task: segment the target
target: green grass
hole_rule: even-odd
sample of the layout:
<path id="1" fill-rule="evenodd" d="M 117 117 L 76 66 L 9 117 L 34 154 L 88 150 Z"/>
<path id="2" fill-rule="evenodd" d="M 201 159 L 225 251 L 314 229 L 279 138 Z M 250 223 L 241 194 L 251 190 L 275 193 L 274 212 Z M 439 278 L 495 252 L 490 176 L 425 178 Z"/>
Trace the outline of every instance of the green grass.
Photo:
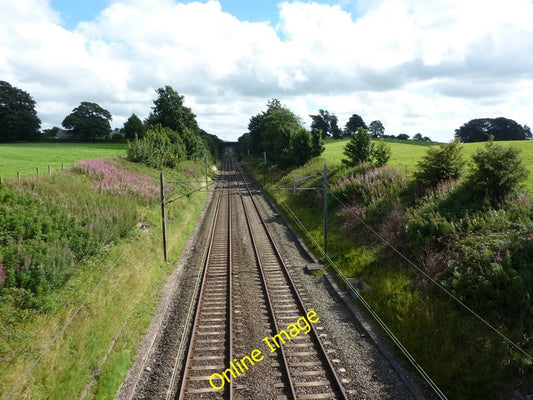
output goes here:
<path id="1" fill-rule="evenodd" d="M 422 145 L 410 142 L 390 142 L 386 143 L 391 147 L 391 158 L 388 165 L 396 167 L 410 174 L 416 169 L 417 162 L 422 158 L 430 144 Z M 525 183 L 527 189 L 529 193 L 533 193 L 533 141 L 504 141 L 495 143 L 505 146 L 516 147 L 522 150 L 521 155 L 524 164 L 529 170 L 531 174 Z M 332 165 L 340 164 L 342 159 L 345 158 L 343 151 L 348 139 L 326 141 L 326 149 L 322 156 L 322 158 Z M 465 159 L 469 161 L 476 150 L 483 147 L 486 143 L 468 143 L 463 144 Z"/>
<path id="2" fill-rule="evenodd" d="M 353 223 L 348 214 L 331 212 L 329 216 L 328 241 L 328 254 L 336 263 L 346 276 L 359 278 L 365 281 L 370 288 L 363 293 L 366 300 L 435 381 L 450 399 L 497 398 L 496 393 L 500 390 L 507 391 L 506 383 L 515 390 L 521 379 L 527 390 L 528 374 L 525 366 L 519 377 L 515 372 L 516 363 L 509 367 L 511 358 L 516 357 L 492 331 L 438 290 L 430 288 L 419 290 L 425 287 L 417 271 L 395 256 L 364 227 Z M 319 191 L 301 191 L 294 197 L 286 190 L 270 190 L 277 187 L 290 185 L 293 179 L 319 174 L 326 160 L 332 183 L 341 171 L 337 167 L 343 157 L 342 152 L 347 140 L 337 141 L 328 141 L 323 156 L 289 172 L 284 172 L 271 166 L 266 179 L 268 193 L 280 204 L 290 207 L 316 242 L 323 244 L 322 210 Z M 389 164 L 400 168 L 410 174 L 415 170 L 416 164 L 425 153 L 427 147 L 411 143 L 397 143 L 391 142 L 392 158 Z M 515 146 L 523 150 L 521 154 L 524 163 L 533 174 L 533 140 L 518 142 L 496 142 L 505 146 Z M 261 160 L 249 160 L 247 166 L 262 184 L 263 179 Z M 483 147 L 484 143 L 464 144 L 465 159 L 469 160 L 476 150 Z M 321 187 L 321 176 L 306 181 L 300 186 Z M 321 259 L 322 255 L 307 238 L 308 247 Z M 533 175 L 525 182 L 529 192 L 533 193 Z M 416 263 L 420 265 L 420 261 L 415 254 L 406 254 Z M 335 200 L 330 203 L 331 211 L 335 209 Z M 287 215 L 291 214 L 283 207 L 279 207 Z"/>
<path id="3" fill-rule="evenodd" d="M 101 158 L 119 155 L 124 155 L 126 151 L 126 144 L 122 143 L 42 143 L 28 143 L 0 144 L 0 178 L 9 179 L 16 176 L 18 171 L 23 176 L 35 175 L 38 167 L 40 175 L 48 174 L 48 166 L 53 170 L 60 170 L 63 163 L 65 168 L 71 167 L 73 162 L 91 158 Z"/>
<path id="4" fill-rule="evenodd" d="M 102 249 L 97 256 L 88 259 L 79 265 L 70 280 L 50 296 L 50 312 L 33 312 L 29 310 L 20 310 L 5 302 L 0 303 L 0 328 L 0 344 L 0 398 L 4 398 L 32 365 L 39 355 L 44 355 L 14 392 L 11 399 L 108 399 L 113 398 L 134 360 L 138 344 L 149 325 L 160 298 L 161 290 L 180 256 L 202 210 L 207 194 L 199 192 L 170 204 L 167 209 L 169 220 L 167 225 L 169 264 L 162 262 L 160 208 L 157 204 L 139 207 L 143 228 L 136 227 L 125 237 Z M 164 171 L 167 180 L 181 180 L 203 174 L 204 163 L 187 162 L 180 165 L 176 171 Z M 116 165 L 158 178 L 158 171 L 117 159 Z M 43 352 L 54 337 L 87 298 L 87 302 L 47 352 Z M 55 174 L 51 177 L 43 177 L 38 184 L 43 184 L 47 180 L 61 180 L 61 174 Z M 80 177 L 79 186 L 87 185 Z M 68 191 L 77 188 L 64 187 Z"/>

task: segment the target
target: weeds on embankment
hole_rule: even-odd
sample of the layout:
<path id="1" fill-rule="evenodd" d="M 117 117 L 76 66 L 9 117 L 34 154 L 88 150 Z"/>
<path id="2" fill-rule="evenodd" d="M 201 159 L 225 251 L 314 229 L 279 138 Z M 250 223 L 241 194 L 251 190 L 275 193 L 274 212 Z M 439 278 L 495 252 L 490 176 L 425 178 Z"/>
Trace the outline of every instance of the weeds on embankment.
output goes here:
<path id="1" fill-rule="evenodd" d="M 162 261 L 158 171 L 118 159 L 83 161 L 64 173 L 38 178 L 25 178 L 19 183 L 13 181 L 0 187 L 0 227 L 2 272 L 0 290 L 0 397 L 21 398 L 113 398 L 134 359 L 138 342 L 146 330 L 159 299 L 161 289 L 173 266 Z M 203 207 L 206 193 L 198 193 L 187 198 L 168 205 L 168 248 L 170 260 L 177 261 Z M 195 179 L 205 172 L 205 163 L 186 162 L 175 170 L 164 170 L 169 180 Z"/>
<path id="2" fill-rule="evenodd" d="M 362 166 L 347 168 L 338 165 L 329 167 L 329 210 L 328 253 L 346 276 L 362 279 L 369 286 L 362 294 L 420 364 L 450 399 L 504 398 L 516 388 L 532 392 L 533 368 L 529 359 L 512 348 L 499 336 L 400 256 L 396 250 L 404 254 L 428 275 L 528 353 L 533 354 L 533 204 L 525 195 L 514 195 L 497 202 L 474 198 L 469 182 L 447 180 L 430 189 L 419 188 L 404 172 L 391 167 L 377 168 Z M 317 159 L 303 167 L 285 174 L 278 171 L 270 176 L 267 188 L 277 202 L 292 209 L 317 243 L 322 244 L 323 221 L 316 215 L 322 213 L 323 201 L 321 191 L 297 191 L 293 197 L 290 190 L 270 190 L 279 186 L 290 186 L 295 178 L 311 176 L 308 180 L 299 181 L 299 186 L 321 188 L 323 161 Z M 261 164 L 250 161 L 249 165 L 261 183 L 262 173 Z M 321 253 L 314 247 L 317 257 Z"/>

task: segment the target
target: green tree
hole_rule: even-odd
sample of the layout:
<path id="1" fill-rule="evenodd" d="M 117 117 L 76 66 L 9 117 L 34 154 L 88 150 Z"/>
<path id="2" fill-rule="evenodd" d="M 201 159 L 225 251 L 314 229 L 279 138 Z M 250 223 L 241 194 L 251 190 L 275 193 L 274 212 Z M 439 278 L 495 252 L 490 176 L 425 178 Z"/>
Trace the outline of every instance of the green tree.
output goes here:
<path id="1" fill-rule="evenodd" d="M 314 130 L 311 132 L 312 140 L 312 151 L 313 149 L 312 155 L 313 157 L 317 157 L 321 155 L 324 152 L 325 148 L 324 141 L 320 130 Z"/>
<path id="2" fill-rule="evenodd" d="M 132 114 L 124 124 L 123 128 L 126 139 L 133 139 L 136 137 L 140 138 L 144 137 L 146 130 L 145 126 L 138 116 L 136 114 Z"/>
<path id="3" fill-rule="evenodd" d="M 332 115 L 326 110 L 320 109 L 318 115 L 309 115 L 312 120 L 311 127 L 311 131 L 318 130 L 321 132 L 323 138 L 330 136 L 332 132 L 331 127 L 331 119 Z M 335 119 L 336 121 L 336 116 Z"/>
<path id="4" fill-rule="evenodd" d="M 35 138 L 39 131 L 41 122 L 35 110 L 35 102 L 28 93 L 4 81 L 0 81 L 0 141 L 26 140 L 30 140 Z"/>
<path id="5" fill-rule="evenodd" d="M 79 135 L 80 138 L 84 140 L 93 140 L 99 137 L 103 137 L 109 135 L 111 131 L 110 123 L 109 122 L 112 118 L 110 112 L 95 103 L 87 102 L 82 102 L 79 106 L 74 109 L 71 114 L 64 119 L 62 123 L 63 127 L 70 130 L 75 135 Z"/>
<path id="6" fill-rule="evenodd" d="M 190 108 L 184 106 L 184 96 L 182 96 L 170 86 L 164 86 L 166 87 L 157 89 L 158 98 L 154 101 L 154 105 L 146 123 L 149 127 L 159 124 L 170 129 L 178 134 L 185 145 L 188 159 L 195 159 L 201 157 L 207 151 L 205 143 L 200 136 L 201 131 L 198 126 L 195 115 Z"/>
<path id="7" fill-rule="evenodd" d="M 290 138 L 288 151 L 286 157 L 285 164 L 289 166 L 299 166 L 303 165 L 313 157 L 313 151 L 312 138 L 309 132 L 303 127 L 298 127 L 292 134 Z"/>
<path id="8" fill-rule="evenodd" d="M 391 148 L 382 139 L 377 142 L 373 147 L 371 157 L 373 165 L 377 167 L 381 167 L 386 165 L 389 160 L 391 156 Z"/>
<path id="9" fill-rule="evenodd" d="M 455 131 L 456 138 L 460 138 L 462 142 L 483 142 L 488 141 L 492 135 L 495 141 L 514 140 L 525 140 L 530 132 L 527 126 L 523 127 L 513 120 L 501 117 L 493 119 L 489 118 L 474 119 L 465 124 Z"/>
<path id="10" fill-rule="evenodd" d="M 529 172 L 522 162 L 519 149 L 512 147 L 505 147 L 495 144 L 492 140 L 482 149 L 478 149 L 476 153 L 472 156 L 472 166 L 468 180 L 472 188 L 480 195 L 486 196 L 499 202 L 518 188 L 521 182 L 527 178 Z"/>
<path id="11" fill-rule="evenodd" d="M 156 90 L 158 96 L 154 103 L 152 111 L 146 121 L 148 126 L 152 126 L 156 124 L 160 124 L 177 132 L 182 132 L 186 129 L 190 129 L 196 132 L 199 130 L 195 115 L 190 108 L 184 106 L 184 96 L 181 95 L 170 86 L 163 87 Z"/>
<path id="12" fill-rule="evenodd" d="M 371 141 L 371 137 L 367 130 L 361 127 L 359 127 L 354 135 L 353 134 L 345 147 L 343 153 L 347 158 L 342 160 L 343 163 L 351 166 L 355 166 L 361 163 L 365 162 L 370 161 L 371 156 L 373 148 Z"/>
<path id="13" fill-rule="evenodd" d="M 379 138 L 383 136 L 385 131 L 385 129 L 383 125 L 380 120 L 376 120 L 371 122 L 368 129 L 372 137 Z"/>
<path id="14" fill-rule="evenodd" d="M 462 174 L 465 163 L 463 156 L 463 150 L 461 146 L 457 141 L 452 143 L 444 144 L 433 147 L 429 147 L 422 159 L 417 163 L 414 175 L 415 180 L 425 186 L 434 186 L 446 179 L 458 179 Z"/>
<path id="15" fill-rule="evenodd" d="M 319 135 L 311 135 L 302 125 L 301 119 L 286 107 L 281 104 L 279 100 L 273 99 L 267 103 L 268 108 L 266 112 L 262 112 L 252 117 L 248 126 L 249 132 L 239 138 L 239 142 L 246 146 L 245 150 L 258 157 L 266 150 L 268 159 L 281 167 L 287 167 L 303 164 L 315 155 L 319 155 L 324 149 L 319 130 L 314 131 Z M 316 136 L 320 136 L 319 140 Z"/>
<path id="16" fill-rule="evenodd" d="M 353 114 L 348 121 L 345 126 L 345 136 L 349 136 L 355 134 L 358 130 L 360 128 L 367 129 L 367 124 L 363 121 L 362 117 L 356 114 Z"/>

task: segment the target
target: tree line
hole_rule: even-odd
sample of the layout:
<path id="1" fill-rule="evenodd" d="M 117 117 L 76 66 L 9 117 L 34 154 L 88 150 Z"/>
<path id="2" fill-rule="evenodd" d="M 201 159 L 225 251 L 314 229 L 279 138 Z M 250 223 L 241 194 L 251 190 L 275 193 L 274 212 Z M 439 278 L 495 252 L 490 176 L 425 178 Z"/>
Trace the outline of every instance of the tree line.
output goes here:
<path id="1" fill-rule="evenodd" d="M 125 138 L 132 142 L 137 150 L 142 147 L 161 152 L 164 147 L 174 160 L 201 158 L 206 152 L 216 155 L 221 140 L 201 129 L 192 110 L 184 105 L 184 98 L 169 85 L 156 90 L 157 96 L 149 116 L 143 121 L 133 113 L 116 133 L 121 138 Z M 0 81 L 0 142 L 30 141 L 42 138 L 54 138 L 61 130 L 58 126 L 40 133 L 41 122 L 35 109 L 36 104 L 30 94 L 4 81 Z M 112 117 L 111 113 L 96 103 L 83 101 L 64 118 L 62 125 L 72 138 L 81 141 L 90 141 L 110 137 L 112 130 L 110 124 Z M 138 150 L 135 157 L 140 160 L 146 158 L 146 153 L 143 157 Z M 162 143 L 153 143 L 147 147 L 146 143 L 154 142 L 155 135 Z M 170 146 L 164 146 L 167 141 L 173 145 L 169 151 Z"/>

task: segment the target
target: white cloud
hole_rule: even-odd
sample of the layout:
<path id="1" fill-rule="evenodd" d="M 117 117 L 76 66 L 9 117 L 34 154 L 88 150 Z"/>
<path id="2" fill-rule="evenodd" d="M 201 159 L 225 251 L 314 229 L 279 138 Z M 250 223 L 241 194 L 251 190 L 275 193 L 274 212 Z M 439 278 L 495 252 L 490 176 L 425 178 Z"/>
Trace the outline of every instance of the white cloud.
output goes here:
<path id="1" fill-rule="evenodd" d="M 142 117 L 148 114 L 157 88 L 169 84 L 185 96 L 186 103 L 197 115 L 201 127 L 226 139 L 235 139 L 245 131 L 250 117 L 264 109 L 269 98 L 277 97 L 308 122 L 308 115 L 322 108 L 336 114 L 342 127 L 351 114 L 358 113 L 368 122 L 380 118 L 389 133 L 422 133 L 441 140 L 451 140 L 454 129 L 472 118 L 502 115 L 528 124 L 533 77 L 533 3 L 529 0 L 510 0 L 503 2 L 488 0 L 394 0 L 344 2 L 343 7 L 323 5 L 313 2 L 281 2 L 279 24 L 242 22 L 224 11 L 217 1 L 182 4 L 172 0 L 115 0 L 95 20 L 82 23 L 72 32 L 62 28 L 58 16 L 45 0 L 21 0 L 6 3 L 0 16 L 0 78 L 27 91 L 35 98 L 44 127 L 59 125 L 64 117 L 82 101 L 95 101 L 111 111 L 117 127 L 133 112 Z"/>

